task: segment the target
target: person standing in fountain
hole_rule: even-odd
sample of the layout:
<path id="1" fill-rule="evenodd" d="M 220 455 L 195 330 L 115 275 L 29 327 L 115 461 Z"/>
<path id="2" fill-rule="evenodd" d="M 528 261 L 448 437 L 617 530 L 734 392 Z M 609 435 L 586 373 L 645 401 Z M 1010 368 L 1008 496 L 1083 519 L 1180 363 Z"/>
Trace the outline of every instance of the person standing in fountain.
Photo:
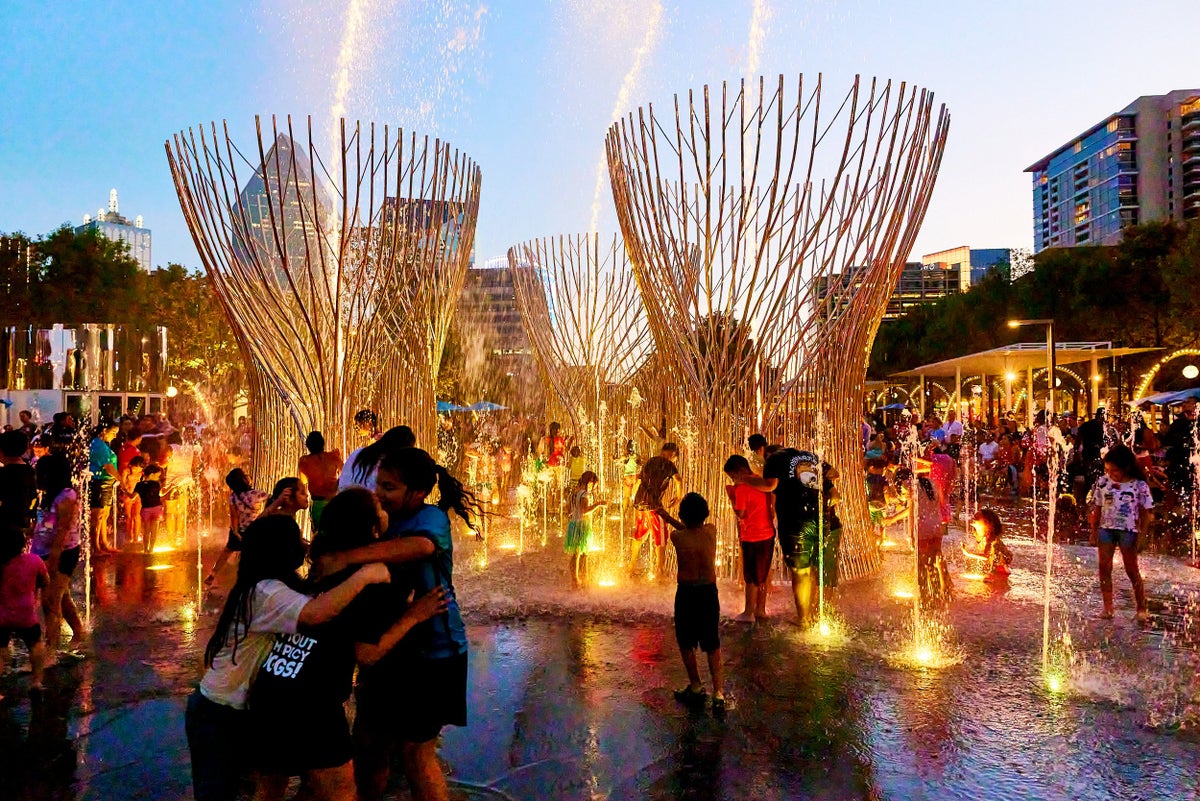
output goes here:
<path id="1" fill-rule="evenodd" d="M 93 551 L 98 555 L 113 553 L 117 550 L 109 535 L 109 522 L 115 497 L 115 487 L 119 476 L 117 468 L 118 460 L 110 445 L 119 430 L 118 424 L 108 422 L 99 426 L 89 448 L 89 466 L 91 477 L 89 488 L 90 524 Z"/>
<path id="2" fill-rule="evenodd" d="M 33 536 L 32 551 L 46 562 L 50 580 L 49 585 L 42 595 L 46 642 L 48 651 L 47 666 L 54 664 L 61 635 L 61 624 L 65 618 L 72 632 L 71 647 L 82 644 L 86 632 L 70 593 L 71 580 L 81 556 L 80 506 L 77 493 L 72 485 L 70 464 L 63 453 L 51 453 L 39 459 L 36 470 L 39 489 L 42 497 L 38 524 Z"/>
<path id="3" fill-rule="evenodd" d="M 775 494 L 775 529 L 779 535 L 779 546 L 792 579 L 792 599 L 796 605 L 796 613 L 801 626 L 808 624 L 808 608 L 805 601 L 809 596 L 808 577 L 799 563 L 800 533 L 804 525 L 804 486 L 796 476 L 796 465 L 808 455 L 815 463 L 816 457 L 790 447 L 773 446 L 766 447 L 762 476 L 743 474 L 731 475 L 733 482 Z"/>
<path id="4" fill-rule="evenodd" d="M 736 476 L 752 473 L 751 465 L 745 457 L 734 453 L 726 462 L 723 470 L 735 483 L 726 487 L 737 519 L 742 555 L 745 602 L 744 611 L 734 619 L 740 622 L 764 621 L 768 618 L 766 608 L 771 564 L 775 541 L 773 518 L 774 496 L 764 490 L 736 483 Z"/>
<path id="5" fill-rule="evenodd" d="M 764 435 L 760 433 L 751 434 L 747 441 L 747 446 L 750 451 L 748 458 L 748 463 L 751 470 L 755 475 L 763 475 L 765 460 L 765 451 L 768 443 Z"/>
<path id="6" fill-rule="evenodd" d="M 1172 487 L 1176 489 L 1185 508 L 1190 508 L 1195 486 L 1195 466 L 1192 461 L 1200 429 L 1197 422 L 1197 402 L 1193 397 L 1183 400 L 1181 412 L 1172 422 L 1163 440 L 1166 447 L 1167 462 L 1166 475 Z"/>
<path id="7" fill-rule="evenodd" d="M 149 554 L 153 553 L 160 527 L 164 517 L 164 508 L 162 500 L 162 470 L 158 465 L 152 464 L 145 468 L 140 479 L 134 487 L 134 492 L 140 500 L 139 508 L 144 545 L 144 553 Z"/>
<path id="8" fill-rule="evenodd" d="M 354 486 L 360 486 L 371 491 L 375 489 L 378 467 L 385 455 L 400 449 L 416 447 L 416 437 L 411 428 L 404 424 L 390 429 L 372 443 L 351 453 L 342 469 L 338 482 L 338 491 Z"/>
<path id="9" fill-rule="evenodd" d="M 801 452 L 800 458 L 792 463 L 792 470 L 803 489 L 801 514 L 803 519 L 799 540 L 793 553 L 793 564 L 799 577 L 798 598 L 800 616 L 803 625 L 808 626 L 817 623 L 818 586 L 836 589 L 838 582 L 838 557 L 840 549 L 841 524 L 835 510 L 840 500 L 835 484 L 838 473 L 830 464 L 821 462 L 816 455 L 809 452 Z"/>
<path id="10" fill-rule="evenodd" d="M 666 531 L 659 513 L 664 509 L 664 496 L 673 479 L 679 474 L 675 462 L 678 457 L 678 447 L 673 441 L 663 444 L 660 456 L 651 457 L 642 467 L 639 486 L 633 502 L 637 514 L 629 564 L 631 572 L 636 568 L 641 547 L 649 534 L 652 539 L 652 544 L 658 551 L 655 575 L 663 577 L 666 560 Z"/>
<path id="11" fill-rule="evenodd" d="M 374 485 L 366 486 L 367 480 L 373 481 L 373 475 L 365 475 L 361 478 L 357 478 L 352 468 L 361 452 L 380 439 L 377 416 L 375 412 L 369 409 L 362 409 L 354 415 L 354 422 L 357 436 L 362 445 L 350 451 L 346 459 L 339 477 L 337 488 L 339 491 L 350 486 L 363 486 L 373 491 Z"/>
<path id="12" fill-rule="evenodd" d="M 949 575 L 942 551 L 942 541 L 947 529 L 943 520 L 942 507 L 945 502 L 941 485 L 933 481 L 926 475 L 918 475 L 918 489 L 913 500 L 916 505 L 917 523 L 916 540 L 917 556 L 917 579 L 922 605 L 941 605 L 950 600 L 951 590 Z"/>
<path id="13" fill-rule="evenodd" d="M 1101 618 L 1110 619 L 1114 617 L 1112 575 L 1112 568 L 1116 548 L 1120 548 L 1126 573 L 1130 580 L 1135 598 L 1137 621 L 1146 622 L 1148 615 L 1143 581 L 1137 562 L 1137 538 L 1147 536 L 1152 519 L 1153 500 L 1145 476 L 1131 449 L 1124 445 L 1116 445 L 1104 455 L 1105 474 L 1097 480 L 1089 495 L 1091 542 L 1099 546 L 1099 570 L 1103 609 Z"/>
<path id="14" fill-rule="evenodd" d="M 571 557 L 572 587 L 577 590 L 586 585 L 587 577 L 587 557 L 590 546 L 592 527 L 591 514 L 594 509 L 607 505 L 605 500 L 591 501 L 591 493 L 598 484 L 598 477 L 594 471 L 585 471 L 580 477 L 572 494 L 569 504 L 570 519 L 566 529 L 564 549 Z"/>
<path id="15" fill-rule="evenodd" d="M 321 569 L 332 573 L 354 564 L 381 561 L 392 565 L 393 580 L 405 595 L 411 590 L 418 598 L 441 587 L 445 592 L 446 612 L 415 628 L 391 653 L 359 672 L 356 693 L 358 715 L 354 726 L 356 782 L 360 799 L 371 801 L 383 797 L 390 769 L 392 752 L 398 747 L 413 796 L 424 801 L 443 801 L 449 797 L 446 779 L 437 758 L 437 740 L 445 725 L 466 726 L 467 636 L 453 588 L 453 543 L 448 512 L 452 510 L 472 527 L 471 515 L 478 512 L 475 498 L 423 449 L 406 448 L 387 453 L 379 467 L 376 494 L 390 524 L 381 542 L 328 556 Z M 393 623 L 404 610 L 398 607 L 377 610 Z M 440 496 L 437 506 L 425 501 L 436 485 Z"/>
<path id="16" fill-rule="evenodd" d="M 247 474 L 240 468 L 233 468 L 225 478 L 225 482 L 230 491 L 229 500 L 229 527 L 227 543 L 204 581 L 206 586 L 212 585 L 216 576 L 232 556 L 241 551 L 244 535 L 250 524 L 262 515 L 269 497 L 267 492 L 253 488 Z"/>
<path id="17" fill-rule="evenodd" d="M 326 505 L 338 491 L 339 478 L 343 465 L 340 453 L 337 449 L 326 451 L 324 437 L 320 431 L 311 431 L 304 442 L 309 454 L 300 457 L 298 464 L 298 472 L 307 479 L 311 496 L 311 518 L 314 531 L 319 530 L 321 515 Z"/>
<path id="18" fill-rule="evenodd" d="M 712 704 L 714 715 L 721 715 L 725 710 L 722 658 L 719 635 L 720 602 L 716 581 L 716 527 L 708 522 L 709 508 L 705 499 L 697 493 L 689 493 L 680 501 L 678 522 L 661 510 L 656 513 L 675 528 L 671 535 L 671 543 L 676 549 L 678 565 L 677 588 L 674 605 L 674 626 L 677 641 L 689 680 L 688 686 L 674 692 L 675 700 L 688 705 L 703 706 L 707 696 L 699 673 L 696 649 L 702 650 L 707 656 L 714 691 Z"/>

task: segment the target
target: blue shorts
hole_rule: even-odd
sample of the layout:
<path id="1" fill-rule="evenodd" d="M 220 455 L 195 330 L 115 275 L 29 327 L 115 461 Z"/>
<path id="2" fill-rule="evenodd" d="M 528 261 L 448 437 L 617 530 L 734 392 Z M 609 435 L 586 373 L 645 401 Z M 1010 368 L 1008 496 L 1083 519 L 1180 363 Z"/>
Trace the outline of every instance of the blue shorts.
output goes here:
<path id="1" fill-rule="evenodd" d="M 1099 528 L 1098 540 L 1100 544 L 1119 546 L 1121 548 L 1126 549 L 1135 547 L 1137 542 L 1138 532 L 1134 531 L 1104 528 Z"/>

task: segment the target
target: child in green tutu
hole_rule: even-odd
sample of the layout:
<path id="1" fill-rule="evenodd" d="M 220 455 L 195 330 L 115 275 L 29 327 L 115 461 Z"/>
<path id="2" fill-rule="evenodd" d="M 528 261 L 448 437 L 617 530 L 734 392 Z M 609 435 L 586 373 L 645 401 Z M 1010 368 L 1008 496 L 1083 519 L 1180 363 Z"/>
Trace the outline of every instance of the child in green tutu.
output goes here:
<path id="1" fill-rule="evenodd" d="M 592 502 L 592 493 L 598 482 L 597 474 L 590 470 L 582 473 L 570 498 L 569 507 L 570 518 L 567 526 L 564 549 L 571 557 L 572 586 L 577 589 L 586 585 L 587 559 L 592 529 L 591 514 L 593 510 L 607 503 L 603 500 Z"/>

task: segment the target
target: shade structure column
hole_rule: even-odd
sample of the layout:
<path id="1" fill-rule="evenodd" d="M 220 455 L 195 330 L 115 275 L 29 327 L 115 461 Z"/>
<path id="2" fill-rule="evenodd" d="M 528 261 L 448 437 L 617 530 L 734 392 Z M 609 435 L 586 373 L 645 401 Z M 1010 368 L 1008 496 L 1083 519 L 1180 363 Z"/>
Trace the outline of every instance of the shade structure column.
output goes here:
<path id="1" fill-rule="evenodd" d="M 1090 373 L 1089 377 L 1090 391 L 1090 405 L 1088 410 L 1089 416 L 1094 416 L 1099 406 L 1100 377 L 1098 367 L 1098 359 L 1094 354 L 1090 361 Z"/>
<path id="2" fill-rule="evenodd" d="M 1034 398 L 1033 367 L 1031 363 L 1027 368 L 1026 375 L 1027 386 L 1026 397 L 1026 407 L 1027 427 L 1032 429 L 1034 421 Z"/>

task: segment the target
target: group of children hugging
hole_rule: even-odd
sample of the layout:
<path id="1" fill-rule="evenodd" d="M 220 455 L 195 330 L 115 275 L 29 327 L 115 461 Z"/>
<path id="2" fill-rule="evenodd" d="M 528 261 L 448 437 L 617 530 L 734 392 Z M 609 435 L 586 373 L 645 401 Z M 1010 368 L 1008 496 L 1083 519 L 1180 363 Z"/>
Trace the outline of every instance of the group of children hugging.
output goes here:
<path id="1" fill-rule="evenodd" d="M 324 501 L 311 544 L 306 544 L 294 517 L 312 503 L 304 477 L 283 478 L 270 496 L 255 490 L 242 470 L 229 473 L 231 516 L 229 544 L 213 574 L 235 553 L 239 554 L 236 576 L 204 654 L 204 675 L 187 704 L 186 725 L 196 800 L 223 801 L 235 798 L 246 776 L 252 775 L 259 799 L 283 799 L 289 780 L 299 775 L 306 799 L 376 799 L 384 796 L 393 757 L 398 757 L 416 799 L 446 799 L 447 783 L 436 757 L 436 742 L 443 725 L 466 725 L 467 640 L 453 585 L 453 551 L 449 511 L 469 520 L 478 511 L 473 496 L 423 449 L 394 446 L 398 438 L 384 435 L 362 454 L 352 454 L 344 469 L 359 478 Z M 357 705 L 352 727 L 343 706 L 353 694 Z M 427 501 L 436 486 L 437 505 Z"/>

